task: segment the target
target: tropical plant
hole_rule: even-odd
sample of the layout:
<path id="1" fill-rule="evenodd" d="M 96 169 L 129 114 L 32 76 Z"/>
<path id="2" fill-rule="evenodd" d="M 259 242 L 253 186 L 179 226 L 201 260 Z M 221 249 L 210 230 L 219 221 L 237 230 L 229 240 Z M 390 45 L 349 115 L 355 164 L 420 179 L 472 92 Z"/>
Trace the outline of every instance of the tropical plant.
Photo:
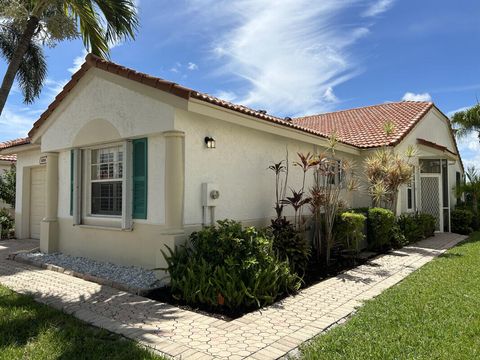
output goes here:
<path id="1" fill-rule="evenodd" d="M 16 166 L 12 165 L 10 169 L 4 170 L 4 174 L 0 174 L 0 200 L 2 200 L 6 203 L 12 207 L 15 207 L 16 182 Z"/>
<path id="2" fill-rule="evenodd" d="M 44 44 L 52 47 L 60 41 L 81 37 L 86 48 L 94 54 L 103 57 L 108 57 L 110 47 L 114 44 L 129 38 L 133 38 L 138 24 L 136 9 L 133 0 L 0 0 L 0 11 L 1 25 L 4 41 L 1 51 L 9 63 L 0 90 L 0 114 L 1 114 L 16 76 L 19 80 L 27 102 L 38 96 L 45 76 L 43 55 L 40 57 L 39 46 Z M 43 67 L 36 69 L 20 70 L 26 66 L 35 64 L 33 59 Z M 28 81 L 27 87 L 24 81 Z M 36 56 L 32 57 L 33 52 Z"/>
<path id="3" fill-rule="evenodd" d="M 267 168 L 273 171 L 275 175 L 275 204 L 274 208 L 278 219 L 282 217 L 284 207 L 283 200 L 285 199 L 287 187 L 288 179 L 289 164 L 288 159 L 288 153 L 287 151 L 286 159 L 276 163 L 274 163 Z"/>
<path id="4" fill-rule="evenodd" d="M 287 196 L 281 203 L 285 205 L 290 205 L 294 210 L 294 223 L 296 230 L 300 230 L 301 225 L 302 225 L 301 210 L 304 206 L 311 202 L 311 197 L 305 197 L 303 191 L 298 192 L 293 189 L 290 189 L 292 194 L 291 196 Z"/>
<path id="5" fill-rule="evenodd" d="M 453 233 L 463 234 L 466 235 L 470 234 L 473 230 L 471 226 L 473 218 L 473 213 L 469 210 L 463 209 L 456 209 L 451 212 L 451 229 Z"/>
<path id="6" fill-rule="evenodd" d="M 273 239 L 273 249 L 277 252 L 280 259 L 288 261 L 293 271 L 302 277 L 307 267 L 311 251 L 311 246 L 305 237 L 296 230 L 294 225 L 284 217 L 271 220 L 270 232 L 271 231 Z"/>
<path id="7" fill-rule="evenodd" d="M 480 104 L 478 104 L 466 110 L 458 112 L 453 115 L 451 120 L 454 127 L 455 127 L 456 135 L 459 137 L 463 137 L 467 135 L 472 132 L 476 132 L 480 142 Z"/>
<path id="8" fill-rule="evenodd" d="M 0 238 L 2 239 L 9 238 L 14 229 L 14 220 L 13 218 L 7 209 L 0 209 Z"/>
<path id="9" fill-rule="evenodd" d="M 392 245 L 392 230 L 395 226 L 396 220 L 394 213 L 390 210 L 382 208 L 370 208 L 368 215 L 368 230 L 369 232 L 368 236 L 369 248 L 372 250 L 381 252 L 389 249 Z"/>
<path id="10" fill-rule="evenodd" d="M 201 304 L 213 308 L 225 308 L 236 311 L 240 308 L 258 308 L 273 303 L 280 295 L 297 291 L 301 284 L 300 278 L 292 272 L 288 261 L 283 261 L 278 258 L 273 248 L 273 240 L 253 227 L 243 228 L 240 223 L 230 220 L 218 221 L 218 227 L 211 226 L 194 233 L 190 236 L 191 247 L 185 246 L 173 249 L 167 248 L 167 252 L 162 251 L 168 266 L 165 270 L 169 273 L 172 296 L 193 305 Z"/>
<path id="11" fill-rule="evenodd" d="M 468 195 L 471 201 L 471 210 L 477 223 L 479 218 L 479 213 L 478 209 L 480 197 L 480 174 L 474 165 L 470 167 L 468 167 L 465 173 L 466 178 L 466 182 L 459 185 L 457 189 L 457 194 L 461 195 L 465 194 Z"/>
<path id="12" fill-rule="evenodd" d="M 400 186 L 408 184 L 411 180 L 413 172 L 413 166 L 410 161 L 416 154 L 416 150 L 413 146 L 409 146 L 403 156 L 395 152 L 393 148 L 385 146 L 377 150 L 365 160 L 365 172 L 367 180 L 369 184 L 368 190 L 372 200 L 373 207 L 385 207 L 395 212 L 398 200 L 398 193 Z M 385 132 L 387 137 L 393 132 L 394 126 L 390 121 L 385 124 Z"/>
<path id="13" fill-rule="evenodd" d="M 322 262 L 324 266 L 328 266 L 330 262 L 331 248 L 334 242 L 333 230 L 336 216 L 339 210 L 343 205 L 340 195 L 342 190 L 351 191 L 358 187 L 358 183 L 353 171 L 353 164 L 346 159 L 340 160 L 335 158 L 335 148 L 337 143 L 337 139 L 334 133 L 329 140 L 329 146 L 324 154 L 317 156 L 316 164 L 314 170 L 314 184 L 310 191 L 311 200 L 310 205 L 313 216 L 313 246 L 317 260 Z"/>

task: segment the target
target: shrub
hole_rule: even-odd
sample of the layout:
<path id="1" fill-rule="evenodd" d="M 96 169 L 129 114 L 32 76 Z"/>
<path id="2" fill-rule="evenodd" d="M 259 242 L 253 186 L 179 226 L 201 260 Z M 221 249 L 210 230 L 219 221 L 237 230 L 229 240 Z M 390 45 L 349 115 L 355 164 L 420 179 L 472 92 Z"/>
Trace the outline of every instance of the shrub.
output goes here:
<path id="1" fill-rule="evenodd" d="M 424 230 L 422 225 L 418 218 L 420 217 L 415 214 L 402 214 L 397 218 L 397 223 L 401 231 L 405 237 L 408 244 L 416 242 L 424 238 Z"/>
<path id="2" fill-rule="evenodd" d="M 473 230 L 471 226 L 473 217 L 473 213 L 468 210 L 456 209 L 451 212 L 451 228 L 452 232 L 466 235 L 470 234 Z"/>
<path id="3" fill-rule="evenodd" d="M 1 228 L 0 238 L 4 239 L 5 238 L 9 238 L 11 233 L 12 233 L 14 226 L 14 220 L 7 209 L 0 209 L 0 230 Z"/>
<path id="4" fill-rule="evenodd" d="M 396 249 L 402 248 L 404 246 L 408 245 L 408 241 L 402 231 L 399 225 L 395 222 L 392 228 L 391 227 L 390 238 L 390 242 L 392 247 Z"/>
<path id="5" fill-rule="evenodd" d="M 434 236 L 436 225 L 436 220 L 434 216 L 430 214 L 424 213 L 419 213 L 416 218 L 418 222 L 423 234 L 423 238 L 427 238 L 433 236 Z"/>
<path id="6" fill-rule="evenodd" d="M 172 296 L 191 304 L 203 304 L 213 308 L 224 307 L 234 310 L 240 307 L 255 308 L 271 304 L 282 294 L 296 291 L 300 288 L 301 279 L 291 271 L 288 261 L 279 260 L 273 248 L 273 240 L 252 227 L 242 228 L 240 223 L 230 220 L 218 221 L 218 227 L 207 227 L 191 235 L 191 247 L 177 247 L 173 250 L 167 247 L 168 254 L 162 251 L 168 264 L 167 270 L 170 276 Z"/>
<path id="7" fill-rule="evenodd" d="M 271 221 L 271 225 L 269 229 L 273 237 L 273 247 L 281 260 L 288 260 L 289 263 L 293 271 L 300 275 L 303 275 L 307 266 L 311 252 L 310 244 L 306 239 L 297 232 L 293 224 L 283 217 Z"/>
<path id="8" fill-rule="evenodd" d="M 337 242 L 341 242 L 342 244 L 349 253 L 357 254 L 360 250 L 360 244 L 364 237 L 365 237 L 364 232 L 366 217 L 365 215 L 359 213 L 349 212 L 345 212 L 338 215 L 336 221 L 334 231 Z"/>
<path id="9" fill-rule="evenodd" d="M 379 208 L 370 208 L 368 214 L 368 229 L 369 233 L 368 240 L 370 249 L 376 251 L 383 251 L 388 250 L 391 246 L 392 230 L 395 224 L 395 216 L 393 212 L 387 209 Z"/>

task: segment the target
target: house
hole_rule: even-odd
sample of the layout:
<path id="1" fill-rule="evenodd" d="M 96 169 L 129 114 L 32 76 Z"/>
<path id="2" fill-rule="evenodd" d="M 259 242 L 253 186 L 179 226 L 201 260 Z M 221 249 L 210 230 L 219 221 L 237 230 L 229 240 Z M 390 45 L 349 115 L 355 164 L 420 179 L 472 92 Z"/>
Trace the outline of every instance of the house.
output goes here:
<path id="1" fill-rule="evenodd" d="M 10 169 L 13 164 L 15 164 L 16 160 L 16 156 L 14 155 L 0 155 L 0 176 L 4 176 L 3 175 L 5 171 Z M 6 208 L 11 210 L 11 206 L 0 199 L 0 209 Z"/>
<path id="2" fill-rule="evenodd" d="M 340 140 L 335 152 L 338 159 L 350 159 L 359 164 L 375 149 L 386 143 L 401 152 L 412 144 L 420 149 L 415 160 L 415 178 L 411 185 L 401 190 L 398 213 L 420 210 L 431 213 L 437 218 L 437 231 L 450 231 L 449 214 L 456 202 L 452 188 L 462 175 L 463 167 L 448 118 L 431 102 L 398 102 L 293 119 L 277 117 L 239 105 L 88 55 L 84 64 L 35 123 L 27 137 L 2 145 L 1 154 L 17 154 L 16 232 L 18 238 L 39 238 L 41 250 L 48 252 L 59 251 L 73 255 L 152 268 L 165 266 L 165 262 L 160 250 L 184 241 L 188 233 L 216 219 L 233 218 L 249 225 L 265 225 L 274 215 L 274 176 L 266 169 L 272 162 L 284 159 L 288 150 L 290 161 L 300 152 L 320 153 L 327 147 L 330 134 L 336 130 Z M 372 202 L 364 190 L 343 195 L 352 207 L 368 206 Z M 299 188 L 302 173 L 292 169 L 289 176 L 290 186 Z M 395 132 L 386 140 L 382 126 L 387 120 L 395 123 Z"/>

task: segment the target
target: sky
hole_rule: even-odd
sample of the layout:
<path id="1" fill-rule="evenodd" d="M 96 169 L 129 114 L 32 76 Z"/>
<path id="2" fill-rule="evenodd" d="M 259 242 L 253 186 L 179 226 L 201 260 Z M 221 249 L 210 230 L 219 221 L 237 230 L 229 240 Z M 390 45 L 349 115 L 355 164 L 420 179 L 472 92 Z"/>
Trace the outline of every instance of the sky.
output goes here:
<path id="1" fill-rule="evenodd" d="M 478 18 L 480 14 L 480 2 L 475 0 L 179 0 L 138 0 L 140 27 L 135 40 L 116 44 L 111 52 L 111 60 L 128 67 L 173 81 L 194 89 L 279 116 L 298 116 L 402 100 L 432 100 L 447 116 L 475 104 L 480 97 L 480 55 Z M 48 77 L 40 98 L 34 104 L 24 105 L 18 88 L 14 86 L 0 120 L 0 141 L 25 136 L 35 121 L 82 63 L 86 52 L 80 39 L 45 49 L 49 65 Z M 473 134 L 459 141 L 460 150 L 465 164 L 480 166 L 480 144 L 477 135 Z M 0 77 L 5 73 L 6 63 L 0 59 Z"/>

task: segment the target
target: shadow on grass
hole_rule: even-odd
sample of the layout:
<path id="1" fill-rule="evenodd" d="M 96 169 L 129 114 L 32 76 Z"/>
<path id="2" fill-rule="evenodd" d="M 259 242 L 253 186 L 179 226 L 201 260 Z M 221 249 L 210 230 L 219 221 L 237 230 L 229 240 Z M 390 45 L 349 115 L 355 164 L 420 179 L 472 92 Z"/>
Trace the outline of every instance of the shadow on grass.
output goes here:
<path id="1" fill-rule="evenodd" d="M 24 358 L 73 359 L 133 359 L 137 358 L 152 359 L 157 358 L 133 342 L 105 330 L 93 327 L 68 315 L 42 304 L 36 303 L 31 297 L 19 294 L 0 286 L 0 353 L 7 358 Z"/>

